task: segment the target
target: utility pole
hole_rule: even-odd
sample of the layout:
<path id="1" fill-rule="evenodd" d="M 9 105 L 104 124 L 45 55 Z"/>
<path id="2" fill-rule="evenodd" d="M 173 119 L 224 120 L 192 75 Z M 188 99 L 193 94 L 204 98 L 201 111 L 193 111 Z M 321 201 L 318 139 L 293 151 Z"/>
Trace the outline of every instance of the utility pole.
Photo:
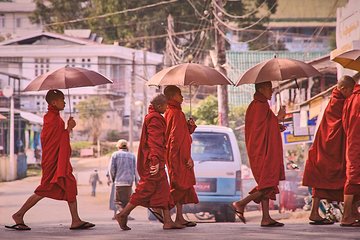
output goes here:
<path id="1" fill-rule="evenodd" d="M 227 74 L 224 65 L 226 63 L 225 40 L 217 28 L 218 28 L 225 33 L 224 26 L 220 25 L 214 16 L 215 34 L 215 44 L 216 48 L 217 62 L 215 68 L 220 72 L 226 76 Z M 219 125 L 224 126 L 229 126 L 228 115 L 229 110 L 228 103 L 228 94 L 227 85 L 217 85 L 218 105 L 218 119 Z M 222 14 L 216 6 L 214 6 L 214 13 L 222 20 Z M 223 0 L 215 0 L 218 6 L 223 7 Z"/>
<path id="2" fill-rule="evenodd" d="M 130 86 L 130 105 L 129 124 L 129 148 L 132 152 L 133 150 L 133 121 L 134 116 L 133 111 L 134 105 L 133 107 L 134 101 L 134 95 L 133 90 L 134 92 L 135 74 L 135 52 L 133 52 L 132 55 L 133 58 L 132 61 L 131 79 Z"/>

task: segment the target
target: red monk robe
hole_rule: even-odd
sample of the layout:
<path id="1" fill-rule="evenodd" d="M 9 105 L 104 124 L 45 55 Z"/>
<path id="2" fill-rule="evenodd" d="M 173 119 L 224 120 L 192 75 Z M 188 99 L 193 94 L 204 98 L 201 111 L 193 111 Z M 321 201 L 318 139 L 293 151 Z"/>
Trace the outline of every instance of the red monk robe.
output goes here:
<path id="1" fill-rule="evenodd" d="M 269 199 L 276 200 L 276 195 L 279 191 L 278 186 L 280 180 L 285 180 L 285 175 L 283 159 L 283 155 L 282 140 L 278 123 L 278 119 L 270 108 L 266 97 L 257 91 L 254 95 L 254 99 L 249 106 L 246 112 L 245 121 L 245 141 L 250 163 L 251 170 L 258 185 L 249 193 L 251 194 L 257 191 L 262 190 L 264 194 L 259 198 L 254 200 L 257 204 L 262 200 Z"/>
<path id="2" fill-rule="evenodd" d="M 148 113 L 145 117 L 141 135 L 137 161 L 137 170 L 140 177 L 140 180 L 136 188 L 135 193 L 131 196 L 130 203 L 136 206 L 140 205 L 146 207 L 166 209 L 171 209 L 174 205 L 170 193 L 170 188 L 165 169 L 165 154 L 166 148 L 165 135 L 166 125 L 164 117 L 160 113 L 155 111 L 151 104 L 149 107 Z M 159 172 L 155 175 L 150 175 L 150 166 L 154 166 L 159 164 Z"/>
<path id="3" fill-rule="evenodd" d="M 345 132 L 346 138 L 346 151 L 345 155 L 346 163 L 346 181 L 344 189 L 344 195 L 354 195 L 358 198 L 360 194 L 360 85 L 355 85 L 352 95 L 346 100 L 343 111 L 343 127 Z"/>
<path id="4" fill-rule="evenodd" d="M 168 168 L 171 187 L 171 193 L 175 203 L 183 204 L 194 203 L 198 203 L 198 198 L 194 188 L 196 182 L 193 168 L 188 168 L 186 165 L 187 160 L 191 157 L 191 147 L 192 139 L 190 134 L 194 132 L 196 127 L 190 126 L 187 122 L 184 114 L 179 103 L 174 100 L 168 100 L 168 107 L 165 113 L 165 118 L 167 126 L 165 138 L 167 139 L 166 148 L 166 161 Z"/>
<path id="5" fill-rule="evenodd" d="M 345 182 L 345 137 L 342 125 L 343 108 L 346 99 L 337 88 L 334 88 L 330 101 L 326 108 L 313 144 L 309 151 L 309 156 L 306 162 L 303 179 L 303 185 L 308 186 L 313 188 L 313 196 L 322 199 L 326 199 L 332 201 L 343 201 L 343 189 Z"/>
<path id="6" fill-rule="evenodd" d="M 65 124 L 60 115 L 58 110 L 49 104 L 48 111 L 44 117 L 44 122 L 43 129 L 41 133 L 41 139 L 42 151 L 43 151 L 41 164 L 42 168 L 42 176 L 41 183 L 34 192 L 38 195 L 58 200 L 65 200 L 69 202 L 73 202 L 76 200 L 77 190 L 77 186 L 75 178 L 72 173 L 72 167 L 70 161 L 71 150 L 69 133 L 65 128 Z"/>

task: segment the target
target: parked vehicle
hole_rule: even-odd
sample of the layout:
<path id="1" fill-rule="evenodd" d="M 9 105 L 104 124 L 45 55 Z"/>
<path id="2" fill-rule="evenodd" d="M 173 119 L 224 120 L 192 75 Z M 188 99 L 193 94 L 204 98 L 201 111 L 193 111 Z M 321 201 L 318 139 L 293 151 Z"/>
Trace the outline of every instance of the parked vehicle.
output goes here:
<path id="1" fill-rule="evenodd" d="M 196 214 L 200 219 L 204 212 L 208 212 L 214 215 L 217 222 L 235 222 L 235 215 L 233 211 L 228 205 L 234 201 L 238 201 L 241 197 L 241 159 L 239 149 L 235 135 L 231 129 L 226 127 L 210 125 L 200 125 L 192 135 L 193 140 L 192 145 L 192 155 L 195 165 L 195 174 L 197 183 L 195 187 L 199 200 L 199 204 L 187 206 L 189 211 L 202 214 Z"/>
<path id="2" fill-rule="evenodd" d="M 230 128 L 212 125 L 200 125 L 192 135 L 192 157 L 194 161 L 194 165 L 196 180 L 196 184 L 195 189 L 198 195 L 199 200 L 199 204 L 190 204 L 184 205 L 183 213 L 194 213 L 199 220 L 208 220 L 214 218 L 218 222 L 235 222 L 235 212 L 230 208 L 230 204 L 234 201 L 238 201 L 242 196 L 241 191 L 241 159 L 239 149 L 234 132 Z M 155 220 L 155 218 L 149 213 L 149 220 Z"/>

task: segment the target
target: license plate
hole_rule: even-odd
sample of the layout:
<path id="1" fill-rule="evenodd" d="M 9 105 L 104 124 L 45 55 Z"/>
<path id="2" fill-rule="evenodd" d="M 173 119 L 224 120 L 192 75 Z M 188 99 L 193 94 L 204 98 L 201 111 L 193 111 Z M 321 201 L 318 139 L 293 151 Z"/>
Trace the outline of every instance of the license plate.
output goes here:
<path id="1" fill-rule="evenodd" d="M 197 179 L 197 182 L 195 186 L 195 190 L 198 192 L 216 192 L 216 179 Z"/>

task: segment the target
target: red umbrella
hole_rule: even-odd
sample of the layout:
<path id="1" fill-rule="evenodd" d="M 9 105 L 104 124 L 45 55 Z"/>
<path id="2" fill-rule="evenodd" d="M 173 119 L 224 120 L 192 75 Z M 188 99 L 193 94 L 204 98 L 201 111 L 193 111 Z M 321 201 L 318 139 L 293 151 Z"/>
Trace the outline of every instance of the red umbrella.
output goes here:
<path id="1" fill-rule="evenodd" d="M 95 86 L 105 84 L 113 83 L 111 80 L 99 73 L 88 69 L 66 66 L 61 68 L 54 71 L 48 72 L 39 76 L 30 82 L 30 84 L 23 91 L 36 91 L 56 89 L 67 89 L 81 87 L 91 86 Z M 70 96 L 69 92 L 68 90 L 69 100 L 70 113 L 71 115 Z"/>

